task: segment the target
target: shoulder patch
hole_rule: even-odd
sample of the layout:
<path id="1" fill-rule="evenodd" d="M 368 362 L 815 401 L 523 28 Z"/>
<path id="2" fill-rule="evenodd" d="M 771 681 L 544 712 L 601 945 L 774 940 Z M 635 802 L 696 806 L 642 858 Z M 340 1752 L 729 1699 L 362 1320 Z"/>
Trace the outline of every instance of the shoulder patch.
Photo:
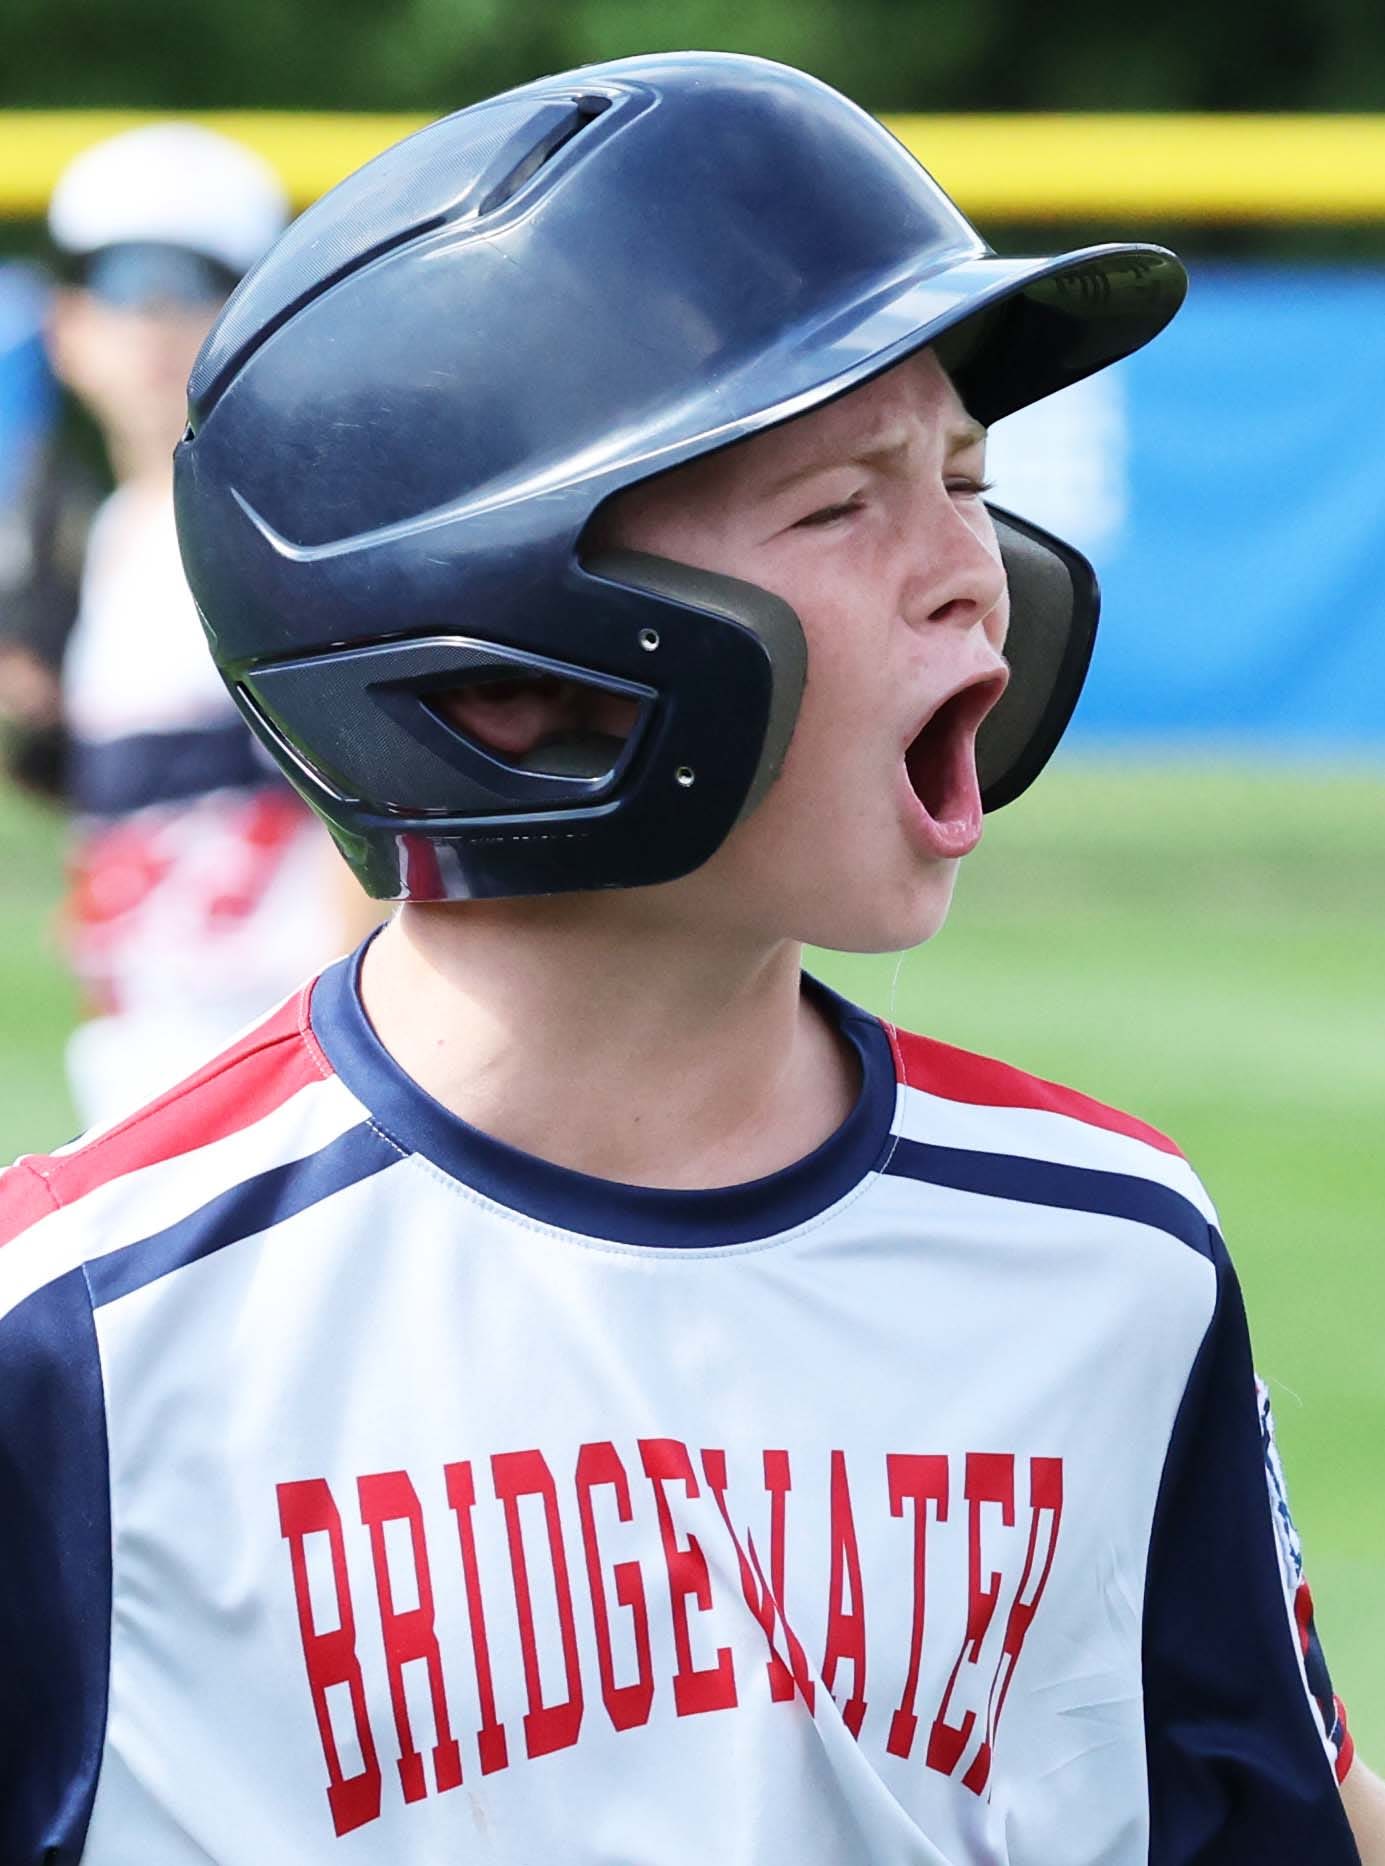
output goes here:
<path id="1" fill-rule="evenodd" d="M 1354 1745 L 1342 1700 L 1335 1694 L 1315 1624 L 1313 1600 L 1305 1574 L 1301 1541 L 1291 1513 L 1287 1484 L 1277 1444 L 1270 1395 L 1264 1382 L 1256 1375 L 1255 1390 L 1265 1474 L 1286 1607 L 1297 1639 L 1304 1679 L 1325 1746 L 1339 1783 L 1346 1778 L 1354 1757 Z"/>

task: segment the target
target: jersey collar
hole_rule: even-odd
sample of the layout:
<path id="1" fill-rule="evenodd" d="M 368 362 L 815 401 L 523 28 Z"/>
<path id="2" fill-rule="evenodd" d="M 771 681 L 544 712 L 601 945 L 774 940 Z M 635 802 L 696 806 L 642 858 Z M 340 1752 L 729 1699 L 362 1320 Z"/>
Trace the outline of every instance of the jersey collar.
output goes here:
<path id="1" fill-rule="evenodd" d="M 878 1020 L 805 975 L 804 988 L 827 1011 L 860 1061 L 861 1085 L 855 1104 L 842 1126 L 812 1153 L 775 1174 L 743 1184 L 693 1191 L 635 1186 L 586 1175 L 514 1148 L 452 1115 L 403 1071 L 376 1037 L 358 993 L 363 947 L 323 972 L 312 989 L 310 1015 L 313 1033 L 335 1072 L 390 1138 L 495 1203 L 527 1218 L 561 1230 L 630 1245 L 707 1249 L 766 1239 L 805 1225 L 845 1197 L 888 1156 L 897 1097 L 896 1073 L 888 1036 Z"/>

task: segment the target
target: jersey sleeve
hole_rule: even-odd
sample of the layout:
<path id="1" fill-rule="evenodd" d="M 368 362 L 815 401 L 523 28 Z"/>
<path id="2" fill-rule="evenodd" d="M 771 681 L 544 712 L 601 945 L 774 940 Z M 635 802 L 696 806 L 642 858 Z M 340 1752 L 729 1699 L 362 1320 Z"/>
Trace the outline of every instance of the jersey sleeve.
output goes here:
<path id="1" fill-rule="evenodd" d="M 1143 1660 L 1152 1866 L 1261 1866 L 1270 1859 L 1314 1861 L 1314 1866 L 1358 1866 L 1358 1856 L 1342 1806 L 1333 1764 L 1344 1774 L 1351 1754 L 1316 1639 L 1287 1508 L 1277 1459 L 1258 1398 L 1240 1289 L 1224 1246 L 1214 1232 L 1212 1253 L 1217 1275 L 1216 1308 L 1191 1373 L 1171 1438 L 1153 1523 L 1146 1587 Z"/>
<path id="2" fill-rule="evenodd" d="M 105 1422 L 99 1359 L 85 1274 L 77 1267 L 27 1290 L 32 1262 L 42 1260 L 43 1221 L 0 1249 L 0 1859 L 8 1866 L 73 1866 L 82 1852 L 104 1742 L 110 1631 L 110 1521 Z M 0 1217 L 6 1202 L 6 1182 L 0 1182 Z M 16 1175 L 5 1176 L 13 1193 Z"/>

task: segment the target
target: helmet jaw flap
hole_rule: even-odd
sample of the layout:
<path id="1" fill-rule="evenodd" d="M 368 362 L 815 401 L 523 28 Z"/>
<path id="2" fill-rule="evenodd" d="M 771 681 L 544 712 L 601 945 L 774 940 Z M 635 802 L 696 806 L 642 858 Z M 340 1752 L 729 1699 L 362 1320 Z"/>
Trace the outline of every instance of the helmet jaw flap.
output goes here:
<path id="1" fill-rule="evenodd" d="M 1056 749 L 1077 704 L 1091 659 L 1100 612 L 1099 587 L 1091 565 L 1078 550 L 1029 521 L 990 505 L 1009 587 L 1010 619 L 1005 651 L 1011 677 L 1002 698 L 983 723 L 977 739 L 977 761 L 983 808 L 991 813 L 1018 798 L 1037 778 Z"/>
<path id="2" fill-rule="evenodd" d="M 329 826 L 366 888 L 378 898 L 424 900 L 489 898 L 659 884 L 699 868 L 761 801 L 782 767 L 798 714 L 808 666 L 800 619 L 781 598 L 743 581 L 633 551 L 607 550 L 583 559 L 582 571 L 607 613 L 617 606 L 651 668 L 643 684 L 529 650 L 441 635 L 319 655 L 248 672 L 234 692 L 249 722 Z M 983 807 L 996 810 L 1027 790 L 1053 754 L 1077 702 L 1091 655 L 1100 607 L 1095 575 L 1080 553 L 1024 519 L 991 507 L 1010 588 L 1009 687 L 978 736 Z M 474 679 L 547 676 L 587 683 L 633 699 L 640 709 L 628 740 L 557 742 L 524 762 L 510 763 L 474 743 L 440 717 L 432 701 Z"/>

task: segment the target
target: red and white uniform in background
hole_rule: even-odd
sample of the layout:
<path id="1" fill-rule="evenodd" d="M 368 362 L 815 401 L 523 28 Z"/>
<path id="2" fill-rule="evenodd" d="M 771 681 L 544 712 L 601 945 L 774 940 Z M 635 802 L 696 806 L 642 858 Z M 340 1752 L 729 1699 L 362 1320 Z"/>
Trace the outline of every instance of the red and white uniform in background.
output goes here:
<path id="1" fill-rule="evenodd" d="M 752 1185 L 689 1193 L 617 1186 L 528 1157 L 455 1120 L 400 1072 L 375 1039 L 345 960 L 197 1077 L 121 1125 L 0 1180 L 0 1480 L 0 1855 L 8 1866 L 329 1866 L 340 1863 L 614 1866 L 1355 1866 L 1336 1784 L 1352 1753 L 1316 1640 L 1233 1275 L 1205 1192 L 1176 1148 L 1142 1123 L 1005 1066 L 903 1035 L 823 992 L 821 1000 L 860 1059 L 863 1090 L 844 1127 L 804 1161 Z"/>
<path id="2" fill-rule="evenodd" d="M 93 1015 L 72 1037 L 67 1057 L 72 1091 L 84 1124 L 98 1123 L 137 1105 L 178 1078 L 297 985 L 331 951 L 332 919 L 322 880 L 321 830 L 259 753 L 217 676 L 181 569 L 170 497 L 123 487 L 102 506 L 91 532 L 78 617 L 63 668 L 64 711 L 72 739 L 71 789 L 77 814 L 65 932 L 71 959 Z"/>

